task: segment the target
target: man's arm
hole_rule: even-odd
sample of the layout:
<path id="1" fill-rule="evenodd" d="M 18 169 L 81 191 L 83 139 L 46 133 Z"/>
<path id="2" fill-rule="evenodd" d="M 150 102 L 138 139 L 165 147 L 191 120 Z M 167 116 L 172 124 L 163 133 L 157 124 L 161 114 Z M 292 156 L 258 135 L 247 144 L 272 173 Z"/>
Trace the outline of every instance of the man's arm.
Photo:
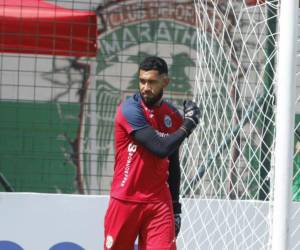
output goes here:
<path id="1" fill-rule="evenodd" d="M 141 144 L 151 152 L 157 156 L 161 158 L 164 158 L 170 155 L 176 150 L 177 150 L 182 142 L 186 137 L 187 135 L 184 129 L 179 129 L 174 133 L 167 135 L 163 135 L 159 133 L 151 127 L 147 127 L 142 129 L 137 130 L 132 133 L 134 139 Z"/>
<path id="2" fill-rule="evenodd" d="M 180 182 L 181 176 L 180 169 L 179 154 L 179 150 L 176 150 L 174 153 L 169 156 L 169 179 L 168 177 L 169 188 L 171 193 L 173 206 L 174 218 L 175 233 L 176 237 L 177 237 L 180 231 L 181 225 L 181 205 L 179 201 Z"/>
<path id="3" fill-rule="evenodd" d="M 179 149 L 178 149 L 175 151 L 169 157 L 169 173 L 168 182 L 172 198 L 173 203 L 180 203 L 179 202 L 180 182 L 180 177 L 181 179 L 180 172 L 179 153 Z M 174 209 L 174 213 L 181 213 L 181 207 L 176 204 L 175 204 Z"/>
<path id="4" fill-rule="evenodd" d="M 134 139 L 154 154 L 161 158 L 164 158 L 170 155 L 176 150 L 177 150 L 184 139 L 189 136 L 196 127 L 199 121 L 200 114 L 200 110 L 194 102 L 190 101 L 186 101 L 184 104 L 184 120 L 182 126 L 175 132 L 171 134 L 164 134 L 160 133 L 152 128 L 151 126 L 143 127 L 132 132 Z"/>

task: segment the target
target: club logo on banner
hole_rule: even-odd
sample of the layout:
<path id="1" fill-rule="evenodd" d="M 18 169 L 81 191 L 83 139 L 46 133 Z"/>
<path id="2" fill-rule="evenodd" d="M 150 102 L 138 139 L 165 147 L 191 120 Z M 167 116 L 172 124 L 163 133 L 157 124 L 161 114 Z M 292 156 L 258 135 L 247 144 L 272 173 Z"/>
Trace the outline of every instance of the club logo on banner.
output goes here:
<path id="1" fill-rule="evenodd" d="M 89 131 L 89 125 L 84 129 L 89 138 L 96 138 L 97 146 L 97 166 L 93 165 L 88 159 L 84 161 L 84 173 L 95 172 L 94 167 L 99 174 L 99 168 L 102 175 L 107 176 L 112 175 L 113 161 L 109 158 L 113 153 L 113 125 L 116 107 L 120 100 L 132 95 L 138 89 L 138 77 L 137 66 L 142 59 L 149 55 L 157 55 L 162 57 L 168 62 L 171 82 L 164 92 L 165 97 L 170 99 L 176 106 L 181 107 L 183 100 L 192 94 L 192 88 L 195 73 L 196 57 L 197 32 L 195 27 L 196 17 L 193 2 L 184 0 L 178 1 L 169 0 L 163 1 L 146 1 L 131 0 L 110 2 L 107 6 L 103 6 L 97 10 L 100 17 L 99 51 L 97 56 L 96 85 L 90 88 L 96 88 L 97 93 L 89 103 L 95 103 L 90 112 L 96 112 L 97 120 L 97 129 L 93 132 Z M 98 189 L 103 181 L 96 176 L 94 180 L 90 180 L 85 184 L 89 190 Z M 87 112 L 85 124 L 90 124 L 89 118 L 93 115 Z M 165 125 L 169 126 L 168 118 Z"/>

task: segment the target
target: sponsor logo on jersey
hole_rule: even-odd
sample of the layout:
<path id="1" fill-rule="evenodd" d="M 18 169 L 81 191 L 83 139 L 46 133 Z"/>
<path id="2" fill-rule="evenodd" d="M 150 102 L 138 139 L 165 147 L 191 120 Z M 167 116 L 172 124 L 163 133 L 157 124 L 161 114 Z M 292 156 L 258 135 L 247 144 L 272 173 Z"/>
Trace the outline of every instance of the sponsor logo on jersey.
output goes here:
<path id="1" fill-rule="evenodd" d="M 124 187 L 128 179 L 130 169 L 134 153 L 135 153 L 137 149 L 137 145 L 136 145 L 132 143 L 131 142 L 128 146 L 128 155 L 126 165 L 124 171 L 124 176 L 122 181 L 120 185 L 122 187 Z"/>
<path id="2" fill-rule="evenodd" d="M 166 133 L 155 130 L 155 131 L 157 134 L 159 136 L 163 138 L 169 135 L 170 134 Z"/>

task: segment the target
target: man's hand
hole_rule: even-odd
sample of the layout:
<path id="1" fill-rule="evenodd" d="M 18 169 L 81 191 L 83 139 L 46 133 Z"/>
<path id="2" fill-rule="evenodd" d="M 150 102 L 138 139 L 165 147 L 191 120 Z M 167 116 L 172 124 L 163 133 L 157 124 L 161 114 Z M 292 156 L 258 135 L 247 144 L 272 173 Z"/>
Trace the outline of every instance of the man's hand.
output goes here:
<path id="1" fill-rule="evenodd" d="M 200 109 L 195 102 L 188 100 L 189 101 L 184 101 L 183 105 L 184 107 L 184 120 L 183 124 L 181 128 L 186 132 L 187 136 L 189 136 L 196 127 L 199 122 L 199 121 L 201 114 Z"/>
<path id="2" fill-rule="evenodd" d="M 180 231 L 181 225 L 181 218 L 180 214 L 174 214 L 174 219 L 175 229 L 175 233 L 176 239 Z"/>

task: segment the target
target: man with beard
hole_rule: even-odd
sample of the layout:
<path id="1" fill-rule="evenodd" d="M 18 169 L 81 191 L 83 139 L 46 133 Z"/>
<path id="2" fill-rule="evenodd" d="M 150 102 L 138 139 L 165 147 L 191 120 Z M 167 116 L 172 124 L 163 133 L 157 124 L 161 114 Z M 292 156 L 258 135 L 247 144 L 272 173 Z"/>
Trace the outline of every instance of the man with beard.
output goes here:
<path id="1" fill-rule="evenodd" d="M 179 202 L 180 169 L 179 160 L 179 148 L 184 139 L 189 136 L 199 122 L 200 110 L 193 101 L 184 101 L 184 118 L 180 115 L 177 109 L 163 99 L 163 90 L 169 83 L 167 62 L 158 57 L 148 57 L 139 65 L 139 92 L 118 105 L 115 121 L 115 159 L 114 174 L 111 189 L 109 206 L 105 218 L 105 238 L 104 249 L 125 250 L 133 250 L 135 241 L 138 236 L 139 250 L 153 249 L 170 250 L 176 249 L 176 237 L 180 229 L 180 220 L 181 206 Z"/>

